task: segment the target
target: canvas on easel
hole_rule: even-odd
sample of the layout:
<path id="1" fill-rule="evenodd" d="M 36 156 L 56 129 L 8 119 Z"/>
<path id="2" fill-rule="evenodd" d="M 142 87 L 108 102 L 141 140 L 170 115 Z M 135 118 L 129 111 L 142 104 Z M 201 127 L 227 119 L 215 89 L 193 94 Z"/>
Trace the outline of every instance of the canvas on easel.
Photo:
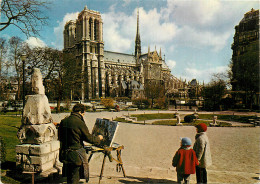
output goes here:
<path id="1" fill-rule="evenodd" d="M 92 130 L 92 135 L 95 136 L 102 135 L 104 139 L 103 144 L 99 146 L 106 146 L 111 147 L 113 143 L 113 141 L 117 131 L 119 123 L 116 121 L 111 121 L 107 119 L 105 119 L 97 118 L 94 126 Z"/>

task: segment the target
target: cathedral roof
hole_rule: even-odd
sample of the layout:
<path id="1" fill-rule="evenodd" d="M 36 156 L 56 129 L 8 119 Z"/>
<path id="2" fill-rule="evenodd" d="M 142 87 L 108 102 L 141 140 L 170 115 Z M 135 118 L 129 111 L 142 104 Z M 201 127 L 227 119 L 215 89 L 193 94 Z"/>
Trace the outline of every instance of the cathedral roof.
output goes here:
<path id="1" fill-rule="evenodd" d="M 165 62 L 165 60 L 162 60 L 162 69 L 166 69 L 169 70 L 169 68 Z M 140 57 L 140 60 L 145 59 L 147 59 L 148 55 L 148 53 L 144 53 L 146 54 L 142 54 Z M 152 51 L 151 53 L 153 53 Z M 154 50 L 154 52 L 155 52 L 155 51 Z"/>
<path id="2" fill-rule="evenodd" d="M 133 64 L 137 63 L 135 61 L 135 59 L 134 55 L 122 53 L 120 53 L 109 51 L 104 51 L 104 61 L 107 62 L 115 62 L 120 63 Z"/>

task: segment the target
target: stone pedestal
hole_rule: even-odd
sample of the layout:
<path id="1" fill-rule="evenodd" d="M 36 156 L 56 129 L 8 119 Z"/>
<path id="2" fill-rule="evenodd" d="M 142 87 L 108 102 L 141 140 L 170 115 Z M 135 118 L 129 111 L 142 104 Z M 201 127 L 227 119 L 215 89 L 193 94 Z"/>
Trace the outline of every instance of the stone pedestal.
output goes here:
<path id="1" fill-rule="evenodd" d="M 16 148 L 16 154 L 17 152 L 16 158 L 16 162 L 17 168 L 23 171 L 30 172 L 44 172 L 56 167 L 57 169 L 59 154 L 59 148 L 60 144 L 59 141 L 50 141 L 39 145 L 29 144 L 25 144 L 17 145 Z"/>

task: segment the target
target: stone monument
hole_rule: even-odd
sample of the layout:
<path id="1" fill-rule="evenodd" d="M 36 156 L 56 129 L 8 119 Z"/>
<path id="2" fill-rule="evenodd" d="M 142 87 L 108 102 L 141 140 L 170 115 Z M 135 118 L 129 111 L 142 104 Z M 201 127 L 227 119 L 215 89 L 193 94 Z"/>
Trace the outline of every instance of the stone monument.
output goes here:
<path id="1" fill-rule="evenodd" d="M 32 90 L 33 94 L 26 96 L 26 102 L 23 111 L 22 123 L 17 133 L 17 136 L 21 143 L 16 146 L 16 165 L 19 170 L 26 172 L 31 172 L 40 173 L 54 169 L 57 171 L 60 171 L 58 165 L 60 165 L 58 158 L 59 158 L 59 153 L 60 143 L 57 139 L 57 129 L 53 123 L 49 104 L 48 99 L 45 94 L 44 86 L 43 85 L 41 71 L 36 67 L 33 72 L 31 81 L 32 83 Z"/>
<path id="2" fill-rule="evenodd" d="M 197 110 L 195 108 L 194 113 L 193 115 L 196 117 L 197 120 L 199 117 Z"/>
<path id="3" fill-rule="evenodd" d="M 214 127 L 219 126 L 217 122 L 217 116 L 213 116 L 213 122 L 209 124 L 211 125 L 210 126 Z"/>
<path id="4" fill-rule="evenodd" d="M 217 125 L 217 116 L 213 116 L 213 125 Z"/>
<path id="5" fill-rule="evenodd" d="M 175 125 L 179 126 L 183 125 L 181 122 L 181 120 L 178 110 L 177 111 L 175 114 L 175 115 L 177 119 L 177 124 Z"/>

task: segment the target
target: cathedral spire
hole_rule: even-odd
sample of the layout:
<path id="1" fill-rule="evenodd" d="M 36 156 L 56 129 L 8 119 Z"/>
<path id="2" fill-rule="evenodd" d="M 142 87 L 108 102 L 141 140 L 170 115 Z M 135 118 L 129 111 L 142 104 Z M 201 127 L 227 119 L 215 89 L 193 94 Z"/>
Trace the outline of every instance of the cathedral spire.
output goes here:
<path id="1" fill-rule="evenodd" d="M 141 53 L 141 42 L 139 30 L 139 7 L 137 10 L 137 29 L 135 43 L 135 57 L 138 58 L 140 57 Z"/>

